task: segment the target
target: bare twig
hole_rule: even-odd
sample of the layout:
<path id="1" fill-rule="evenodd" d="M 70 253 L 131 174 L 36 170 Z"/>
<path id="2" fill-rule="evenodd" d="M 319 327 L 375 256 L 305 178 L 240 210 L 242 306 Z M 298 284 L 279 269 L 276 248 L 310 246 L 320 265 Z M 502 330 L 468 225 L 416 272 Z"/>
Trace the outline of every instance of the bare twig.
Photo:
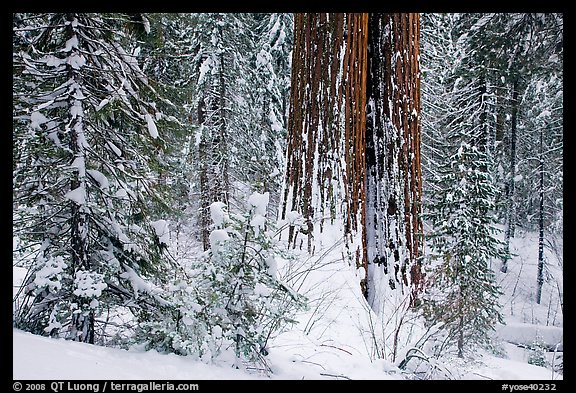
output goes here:
<path id="1" fill-rule="evenodd" d="M 342 378 L 348 380 L 352 380 L 352 379 L 346 376 L 342 375 L 337 375 L 325 373 L 320 373 L 320 375 L 325 376 L 327 376 L 337 378 Z"/>

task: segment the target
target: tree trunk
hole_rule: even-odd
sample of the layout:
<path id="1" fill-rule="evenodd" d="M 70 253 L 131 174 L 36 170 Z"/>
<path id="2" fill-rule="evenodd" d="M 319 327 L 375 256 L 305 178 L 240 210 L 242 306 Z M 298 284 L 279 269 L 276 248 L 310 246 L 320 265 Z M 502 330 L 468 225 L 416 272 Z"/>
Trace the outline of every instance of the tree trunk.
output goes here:
<path id="1" fill-rule="evenodd" d="M 516 162 L 516 151 L 517 129 L 518 96 L 518 78 L 516 78 L 513 83 L 512 100 L 511 123 L 510 150 L 510 177 L 508 185 L 508 208 L 507 227 L 505 233 L 505 239 L 508 257 L 503 262 L 501 269 L 502 272 L 506 273 L 508 268 L 507 263 L 509 259 L 510 251 L 510 238 L 514 237 L 515 233 L 515 223 L 516 219 L 515 212 L 515 204 L 514 200 L 515 192 Z"/>
<path id="2" fill-rule="evenodd" d="M 539 185 L 539 253 L 538 258 L 537 281 L 536 303 L 539 304 L 541 303 L 542 288 L 544 280 L 543 274 L 544 266 L 544 170 L 543 135 L 544 132 L 542 128 L 540 131 L 540 152 Z"/>
<path id="3" fill-rule="evenodd" d="M 367 184 L 367 201 L 366 232 L 368 255 L 368 301 L 376 311 L 388 290 L 383 286 L 389 286 L 390 290 L 411 290 L 410 304 L 414 305 L 422 285 L 421 263 L 418 259 L 421 247 L 422 223 L 420 216 L 421 189 L 420 152 L 420 95 L 419 52 L 419 14 L 371 14 L 369 25 L 369 67 L 367 89 L 368 98 L 366 142 Z"/>
<path id="4" fill-rule="evenodd" d="M 367 26 L 368 14 L 295 14 L 295 26 L 292 68 L 292 85 L 288 121 L 287 164 L 281 218 L 285 219 L 287 211 L 296 210 L 304 216 L 305 229 L 290 228 L 289 241 L 293 247 L 302 246 L 301 234 L 306 236 L 306 246 L 309 253 L 314 254 L 314 233 L 321 233 L 325 224 L 333 224 L 336 219 L 343 217 L 345 234 L 352 236 L 353 232 L 360 231 L 363 221 L 364 177 L 365 85 Z M 363 250 L 356 248 L 354 252 L 359 266 L 364 262 Z"/>
<path id="5" fill-rule="evenodd" d="M 464 338 L 464 318 L 462 314 L 459 318 L 458 343 L 457 341 L 458 356 L 459 358 L 463 358 Z"/>
<path id="6" fill-rule="evenodd" d="M 314 254 L 314 237 L 321 233 L 325 224 L 334 224 L 336 219 L 343 222 L 348 257 L 354 260 L 357 267 L 365 269 L 366 276 L 361 283 L 362 291 L 374 307 L 386 292 L 381 279 L 388 276 L 387 284 L 402 291 L 410 291 L 412 305 L 423 281 L 419 257 L 421 246 L 422 223 L 420 217 L 421 185 L 420 158 L 420 80 L 418 60 L 419 48 L 419 14 L 296 14 L 292 67 L 292 84 L 288 122 L 287 165 L 281 215 L 282 220 L 291 209 L 302 213 L 305 223 L 304 229 L 290 228 L 289 241 L 293 247 L 303 246 L 302 234 L 306 236 L 308 253 Z"/>
<path id="7" fill-rule="evenodd" d="M 71 233 L 72 272 L 89 271 L 90 267 L 88 255 L 88 227 L 87 213 L 84 206 L 87 191 L 86 176 L 86 151 L 84 146 L 86 139 L 84 132 L 84 112 L 82 100 L 83 94 L 81 90 L 82 79 L 79 71 L 67 63 L 67 70 L 69 78 L 74 81 L 71 87 L 76 90 L 70 96 L 68 103 L 70 114 L 68 129 L 70 133 L 70 151 L 72 152 L 71 163 L 76 169 L 70 182 L 70 191 L 76 190 L 77 199 L 68 201 L 71 209 L 70 227 Z M 80 312 L 73 314 L 71 325 L 70 336 L 72 340 L 94 344 L 94 314 L 89 305 L 89 300 L 82 296 L 75 296 L 75 301 Z M 67 38 L 71 39 L 76 35 L 71 24 L 66 28 Z M 75 14 L 67 14 L 66 18 L 70 23 L 76 19 Z M 78 52 L 78 48 L 72 48 L 72 52 Z"/>
<path id="8" fill-rule="evenodd" d="M 200 218 L 199 219 L 202 241 L 204 250 L 208 249 L 210 245 L 209 239 L 211 224 L 209 208 L 212 203 L 218 201 L 228 204 L 229 190 L 229 177 L 227 134 L 228 126 L 227 122 L 226 97 L 227 92 L 224 72 L 226 65 L 226 60 L 222 52 L 218 56 L 218 70 L 217 79 L 207 89 L 198 104 L 198 121 L 202 129 L 199 147 Z M 198 68 L 206 58 L 202 57 L 198 63 Z M 222 35 L 221 25 L 217 32 Z"/>

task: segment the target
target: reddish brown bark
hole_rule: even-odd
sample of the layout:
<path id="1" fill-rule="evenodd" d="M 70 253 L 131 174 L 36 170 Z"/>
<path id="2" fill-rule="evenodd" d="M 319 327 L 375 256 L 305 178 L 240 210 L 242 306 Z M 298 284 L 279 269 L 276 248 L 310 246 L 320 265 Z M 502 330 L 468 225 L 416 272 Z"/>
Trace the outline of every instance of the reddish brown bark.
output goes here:
<path id="1" fill-rule="evenodd" d="M 344 182 L 344 199 L 346 203 L 346 232 L 357 230 L 357 217 L 361 215 L 364 190 L 363 173 L 364 169 L 363 146 L 365 123 L 365 80 L 367 37 L 367 14 L 296 14 L 293 54 L 292 88 L 288 126 L 288 143 L 286 184 L 282 216 L 285 217 L 287 204 L 301 212 L 305 219 L 308 251 L 313 252 L 313 231 L 316 217 L 320 231 L 326 218 L 333 222 L 341 201 L 334 187 L 334 179 Z M 292 227 L 289 237 L 290 242 L 296 247 L 298 235 Z M 312 200 L 314 186 L 319 194 Z M 345 162 L 345 172 L 340 162 L 343 158 Z"/>
<path id="2" fill-rule="evenodd" d="M 286 182 L 282 218 L 286 216 L 287 205 L 303 214 L 307 228 L 299 232 L 292 228 L 288 239 L 294 247 L 302 231 L 307 237 L 308 252 L 313 253 L 314 228 L 321 230 L 326 218 L 342 217 L 349 245 L 355 236 L 361 236 L 361 246 L 349 251 L 356 256 L 357 267 L 364 267 L 368 279 L 368 266 L 379 253 L 375 246 L 393 256 L 395 267 L 399 272 L 398 283 L 412 289 L 414 303 L 422 281 L 420 261 L 422 225 L 420 217 L 421 183 L 420 158 L 420 123 L 419 14 L 296 14 L 292 67 L 292 85 L 288 123 L 288 145 Z M 377 215 L 367 219 L 367 202 Z M 369 280 L 363 280 L 363 291 L 370 291 Z M 366 109 L 370 99 L 373 105 L 368 119 Z M 387 221 L 396 220 L 401 226 L 388 225 Z M 334 184 L 340 184 L 342 189 L 335 189 Z M 400 248 L 405 259 L 400 261 Z"/>

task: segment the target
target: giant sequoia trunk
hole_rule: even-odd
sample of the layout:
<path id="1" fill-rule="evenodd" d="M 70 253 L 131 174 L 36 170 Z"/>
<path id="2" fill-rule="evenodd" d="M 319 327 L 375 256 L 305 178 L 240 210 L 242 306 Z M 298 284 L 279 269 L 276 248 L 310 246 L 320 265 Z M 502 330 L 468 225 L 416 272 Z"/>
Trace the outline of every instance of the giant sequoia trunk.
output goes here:
<path id="1" fill-rule="evenodd" d="M 366 55 L 367 51 L 367 14 L 296 14 L 293 54 L 292 84 L 288 128 L 287 169 L 281 216 L 285 218 L 287 210 L 297 210 L 303 215 L 306 225 L 299 233 L 292 227 L 288 238 L 293 246 L 302 246 L 305 235 L 307 251 L 314 254 L 314 234 L 322 232 L 325 222 L 333 223 L 344 216 L 345 233 L 351 236 L 361 229 L 363 220 L 364 176 L 365 167 L 364 156 Z M 366 257 L 360 246 L 353 250 L 357 263 L 362 266 Z"/>
<path id="2" fill-rule="evenodd" d="M 296 14 L 295 19 L 291 99 L 288 126 L 287 168 L 281 217 L 285 219 L 287 211 L 296 210 L 304 216 L 305 228 L 298 230 L 292 227 L 289 238 L 291 245 L 303 247 L 305 239 L 308 252 L 315 253 L 314 237 L 321 233 L 327 219 L 330 224 L 341 222 L 344 227 L 347 254 L 366 274 L 361 283 L 362 291 L 375 311 L 380 311 L 380 303 L 389 291 L 395 290 L 403 295 L 412 293 L 410 303 L 414 304 L 422 279 L 419 260 L 422 226 L 419 213 L 421 193 L 419 122 L 419 14 Z"/>
<path id="3" fill-rule="evenodd" d="M 368 301 L 375 310 L 379 310 L 386 292 L 400 287 L 403 294 L 405 290 L 411 290 L 411 304 L 415 303 L 417 293 L 422 283 L 421 263 L 418 259 L 421 246 L 422 224 L 420 217 L 421 185 L 420 156 L 420 96 L 419 53 L 419 16 L 415 14 L 371 14 L 369 26 L 369 67 L 367 88 L 368 100 L 368 117 L 366 137 L 367 183 L 366 203 L 367 211 L 365 234 L 368 253 Z"/>

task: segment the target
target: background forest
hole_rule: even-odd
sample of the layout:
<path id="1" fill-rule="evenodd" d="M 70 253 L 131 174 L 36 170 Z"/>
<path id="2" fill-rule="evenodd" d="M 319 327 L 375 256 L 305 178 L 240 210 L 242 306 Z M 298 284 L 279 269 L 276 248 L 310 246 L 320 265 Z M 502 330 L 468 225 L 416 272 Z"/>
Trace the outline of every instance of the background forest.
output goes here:
<path id="1" fill-rule="evenodd" d="M 282 375 L 278 353 L 290 352 L 294 363 L 299 354 L 322 347 L 344 357 L 343 351 L 377 365 L 385 378 L 422 379 L 469 379 L 473 373 L 458 374 L 449 365 L 474 364 L 484 353 L 500 358 L 515 357 L 550 371 L 553 378 L 562 375 L 563 275 L 563 18 L 561 14 L 286 14 L 262 13 L 146 14 L 14 13 L 13 18 L 13 324 L 16 338 L 22 331 L 105 347 L 178 354 L 208 364 L 229 364 L 251 375 Z M 324 378 L 343 377 L 343 370 L 328 372 L 328 359 L 320 360 Z"/>

